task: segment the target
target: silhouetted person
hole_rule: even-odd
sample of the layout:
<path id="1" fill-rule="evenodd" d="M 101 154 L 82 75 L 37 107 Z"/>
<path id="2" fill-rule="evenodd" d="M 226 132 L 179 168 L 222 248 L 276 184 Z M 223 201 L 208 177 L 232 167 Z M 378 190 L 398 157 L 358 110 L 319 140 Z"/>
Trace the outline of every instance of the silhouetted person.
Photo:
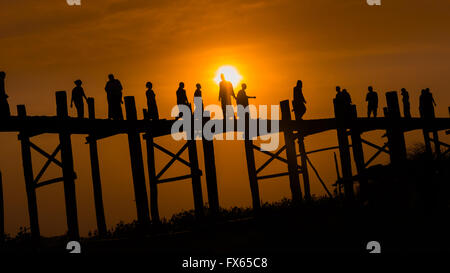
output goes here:
<path id="1" fill-rule="evenodd" d="M 84 103 L 83 99 L 85 99 L 87 103 L 87 98 L 85 94 L 84 90 L 81 85 L 82 85 L 82 81 L 81 80 L 77 80 L 74 82 L 76 86 L 72 91 L 71 104 L 72 108 L 74 103 L 77 111 L 77 117 L 80 118 L 84 118 Z"/>
<path id="2" fill-rule="evenodd" d="M 196 89 L 194 93 L 194 102 L 195 104 L 195 99 L 198 98 L 202 99 L 202 109 L 204 108 L 202 95 L 202 91 L 201 88 L 202 88 L 200 83 L 197 83 L 196 85 Z"/>
<path id="3" fill-rule="evenodd" d="M 423 89 L 420 96 L 420 101 L 419 108 L 421 116 L 421 117 L 426 118 L 434 118 L 435 116 L 434 110 L 434 106 L 436 106 L 433 96 L 428 87 L 427 89 Z"/>
<path id="4" fill-rule="evenodd" d="M 0 74 L 0 118 L 6 118 L 10 117 L 10 108 L 7 100 L 8 96 L 6 93 L 5 87 L 5 83 L 6 73 L 3 71 L 1 71 Z"/>
<path id="5" fill-rule="evenodd" d="M 227 116 L 230 116 L 234 117 L 234 113 L 228 113 L 228 115 L 227 114 L 227 105 L 232 105 L 231 101 L 231 97 L 235 98 L 236 100 L 236 97 L 234 93 L 233 86 L 231 82 L 225 80 L 225 78 L 224 74 L 221 74 L 221 79 L 219 93 L 219 101 L 221 101 L 222 108 L 224 117 L 225 120 Z"/>
<path id="6" fill-rule="evenodd" d="M 122 108 L 121 104 L 123 103 L 122 94 L 123 87 L 118 79 L 115 79 L 113 73 L 108 76 L 109 80 L 105 86 L 105 90 L 107 94 L 108 106 L 108 118 L 111 119 L 119 120 L 123 120 L 123 115 Z"/>
<path id="7" fill-rule="evenodd" d="M 244 82 L 242 85 L 242 89 L 237 93 L 236 100 L 237 105 L 242 105 L 245 109 L 249 104 L 249 98 L 257 98 L 254 96 L 248 96 L 246 93 L 247 86 Z"/>
<path id="8" fill-rule="evenodd" d="M 404 117 L 406 118 L 410 118 L 411 116 L 410 109 L 410 105 L 409 94 L 405 88 L 402 88 L 401 91 L 403 106 Z"/>
<path id="9" fill-rule="evenodd" d="M 343 102 L 344 106 L 349 107 L 352 103 L 351 97 L 349 93 L 348 93 L 346 89 L 344 89 L 342 90 L 342 94 Z"/>
<path id="10" fill-rule="evenodd" d="M 372 86 L 370 86 L 369 85 L 368 90 L 369 91 L 366 96 L 366 100 L 368 104 L 368 116 L 370 119 L 372 112 L 375 119 L 377 117 L 378 103 L 378 96 L 376 92 L 374 91 Z"/>
<path id="11" fill-rule="evenodd" d="M 156 96 L 152 88 L 152 84 L 151 82 L 147 82 L 146 85 L 147 89 L 146 93 L 148 113 L 147 111 L 147 118 L 151 120 L 159 120 L 159 115 L 156 100 Z"/>
<path id="12" fill-rule="evenodd" d="M 302 81 L 298 80 L 297 84 L 294 88 L 293 93 L 293 110 L 295 114 L 296 120 L 301 120 L 306 111 L 306 101 L 303 94 L 302 89 Z"/>
<path id="13" fill-rule="evenodd" d="M 183 82 L 180 82 L 179 85 L 179 87 L 176 92 L 177 100 L 177 105 L 185 105 L 189 107 L 190 107 L 186 93 L 186 89 L 185 91 L 184 87 L 185 86 Z M 179 118 L 180 117 L 182 117 L 182 114 L 180 110 Z"/>

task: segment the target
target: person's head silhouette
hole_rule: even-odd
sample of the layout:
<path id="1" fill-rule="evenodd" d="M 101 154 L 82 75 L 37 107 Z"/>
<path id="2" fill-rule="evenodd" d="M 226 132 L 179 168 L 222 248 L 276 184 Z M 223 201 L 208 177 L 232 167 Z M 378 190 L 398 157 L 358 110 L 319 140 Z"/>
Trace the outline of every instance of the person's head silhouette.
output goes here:
<path id="1" fill-rule="evenodd" d="M 147 88 L 150 89 L 152 88 L 152 83 L 151 82 L 147 82 L 146 85 Z"/>
<path id="2" fill-rule="evenodd" d="M 3 79 L 1 80 L 5 79 L 6 75 L 7 74 L 3 71 L 0 71 L 0 79 Z"/>
<path id="3" fill-rule="evenodd" d="M 75 81 L 74 82 L 77 87 L 80 87 L 82 85 L 82 81 L 79 79 Z"/>
<path id="4" fill-rule="evenodd" d="M 299 80 L 297 82 L 297 87 L 301 87 L 300 88 L 302 87 L 302 82 L 303 81 Z"/>
<path id="5" fill-rule="evenodd" d="M 184 88 L 184 82 L 180 82 L 179 84 L 179 88 L 182 88 L 180 89 Z"/>
<path id="6" fill-rule="evenodd" d="M 201 89 L 201 85 L 198 83 L 197 82 L 196 87 L 197 89 Z"/>
<path id="7" fill-rule="evenodd" d="M 407 91 L 405 90 L 407 89 L 403 88 L 401 90 L 402 93 L 405 93 Z"/>
<path id="8" fill-rule="evenodd" d="M 368 89 L 369 92 L 373 92 L 373 87 L 371 86 L 369 86 Z"/>
<path id="9" fill-rule="evenodd" d="M 247 87 L 246 83 L 242 83 L 242 90 L 244 90 L 244 92 L 247 88 Z"/>
<path id="10" fill-rule="evenodd" d="M 347 89 L 343 89 L 342 91 L 343 93 L 347 93 Z"/>
<path id="11" fill-rule="evenodd" d="M 430 88 L 426 88 L 425 91 L 428 93 L 430 93 Z"/>
<path id="12" fill-rule="evenodd" d="M 220 76 L 222 81 L 225 81 L 225 75 L 222 73 Z"/>
<path id="13" fill-rule="evenodd" d="M 113 74 L 109 74 L 108 76 L 109 80 L 114 80 L 115 79 Z"/>
<path id="14" fill-rule="evenodd" d="M 336 86 L 336 92 L 339 93 L 341 92 L 341 87 L 340 86 Z"/>

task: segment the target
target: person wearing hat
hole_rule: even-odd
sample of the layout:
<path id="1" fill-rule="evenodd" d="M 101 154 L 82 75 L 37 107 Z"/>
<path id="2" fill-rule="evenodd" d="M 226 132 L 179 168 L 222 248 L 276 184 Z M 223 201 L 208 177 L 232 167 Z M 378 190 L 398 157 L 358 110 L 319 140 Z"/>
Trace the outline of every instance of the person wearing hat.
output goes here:
<path id="1" fill-rule="evenodd" d="M 74 103 L 77 111 L 77 114 L 78 118 L 84 118 L 84 104 L 83 97 L 87 103 L 87 98 L 84 92 L 84 89 L 80 86 L 82 85 L 82 81 L 78 79 L 74 82 L 76 86 L 72 91 L 71 106 L 72 109 Z"/>
<path id="2" fill-rule="evenodd" d="M 10 108 L 7 100 L 8 96 L 6 93 L 5 88 L 5 82 L 6 74 L 4 71 L 0 71 L 0 118 L 5 118 L 10 117 Z"/>

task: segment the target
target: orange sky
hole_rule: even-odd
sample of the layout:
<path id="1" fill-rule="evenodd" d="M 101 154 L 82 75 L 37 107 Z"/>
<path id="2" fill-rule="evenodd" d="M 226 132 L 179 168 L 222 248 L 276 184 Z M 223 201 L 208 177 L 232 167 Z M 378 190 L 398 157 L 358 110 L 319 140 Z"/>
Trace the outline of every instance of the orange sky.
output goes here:
<path id="1" fill-rule="evenodd" d="M 381 7 L 368 6 L 364 0 L 252 0 L 212 1 L 82 0 L 82 7 L 68 7 L 65 0 L 17 1 L 0 0 L 0 69 L 7 72 L 7 91 L 13 114 L 17 104 L 26 104 L 29 115 L 53 115 L 55 111 L 54 92 L 58 90 L 71 90 L 75 79 L 82 78 L 87 95 L 96 98 L 98 117 L 106 117 L 106 99 L 104 87 L 108 73 L 114 73 L 124 86 L 124 94 L 136 96 L 138 109 L 144 108 L 145 81 L 153 81 L 161 117 L 168 118 L 175 101 L 175 92 L 179 81 L 185 81 L 189 98 L 193 96 L 195 83 L 202 83 L 205 104 L 217 103 L 218 88 L 213 79 L 220 65 L 233 65 L 238 69 L 248 86 L 248 94 L 257 96 L 255 104 L 275 104 L 292 96 L 292 88 L 298 79 L 303 80 L 308 110 L 305 118 L 331 117 L 335 84 L 348 88 L 360 114 L 365 113 L 364 99 L 368 84 L 380 93 L 380 108 L 386 104 L 382 92 L 404 88 L 410 91 L 413 115 L 417 115 L 418 93 L 421 88 L 430 87 L 438 103 L 437 116 L 448 116 L 450 77 L 450 34 L 450 1 L 384 0 Z M 109 228 L 121 220 L 130 221 L 136 218 L 126 137 L 118 136 L 99 142 L 106 215 Z M 16 134 L 1 134 L 0 168 L 3 173 L 7 232 L 16 233 L 19 227 L 28 225 L 25 192 L 21 164 L 20 149 Z M 215 142 L 221 203 L 224 207 L 250 205 L 250 195 L 241 142 Z M 88 150 L 83 137 L 73 136 L 75 167 L 78 174 L 77 187 L 80 227 L 83 234 L 96 228 L 90 178 Z M 61 234 L 66 230 L 62 184 L 38 189 L 40 220 L 43 235 Z M 161 214 L 167 216 L 192 206 L 191 185 L 186 181 L 159 186 Z M 273 201 L 289 195 L 287 179 L 260 182 L 263 201 Z M 335 178 L 334 164 L 329 154 L 310 156 L 329 186 Z M 331 132 L 307 140 L 307 150 L 336 143 L 335 133 Z M 44 136 L 35 141 L 50 149 L 56 145 L 56 136 Z M 366 136 L 378 143 L 382 143 L 381 131 Z M 316 179 L 312 179 L 313 193 L 324 194 Z M 407 134 L 410 146 L 421 139 L 416 134 Z M 167 138 L 159 141 L 174 149 L 174 143 Z M 158 154 L 160 168 L 168 159 Z M 36 173 L 43 162 L 36 156 Z M 366 157 L 372 156 L 373 150 L 367 149 Z M 57 169 L 52 169 L 51 175 L 58 175 Z M 173 171 L 184 171 L 181 167 Z"/>

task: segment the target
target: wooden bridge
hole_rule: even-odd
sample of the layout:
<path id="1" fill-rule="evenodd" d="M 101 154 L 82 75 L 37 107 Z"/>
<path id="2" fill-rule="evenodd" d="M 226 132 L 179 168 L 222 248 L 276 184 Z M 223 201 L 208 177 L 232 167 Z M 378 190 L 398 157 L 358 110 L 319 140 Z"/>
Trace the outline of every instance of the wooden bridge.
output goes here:
<path id="1" fill-rule="evenodd" d="M 171 129 L 175 120 L 138 120 L 134 97 L 125 97 L 126 120 L 108 120 L 95 118 L 94 98 L 88 98 L 89 119 L 72 118 L 68 116 L 67 96 L 65 91 L 56 92 L 57 113 L 56 117 L 27 116 L 25 105 L 17 105 L 18 116 L 0 120 L 0 132 L 18 132 L 21 145 L 23 168 L 27 195 L 31 234 L 35 243 L 39 242 L 40 235 L 36 195 L 37 188 L 60 182 L 64 185 L 65 203 L 69 238 L 75 240 L 79 238 L 75 185 L 76 174 L 74 169 L 71 134 L 87 135 L 86 139 L 90 149 L 91 168 L 98 233 L 103 237 L 107 232 L 104 212 L 97 145 L 98 140 L 120 134 L 127 134 L 128 140 L 134 190 L 139 227 L 145 229 L 151 222 L 156 223 L 160 222 L 158 203 L 158 184 L 187 179 L 191 179 L 196 217 L 203 217 L 204 207 L 200 177 L 203 173 L 199 166 L 197 150 L 197 141 L 188 139 L 179 151 L 174 152 L 156 143 L 158 137 L 171 134 Z M 432 142 L 436 154 L 449 153 L 450 145 L 439 142 L 438 131 L 450 129 L 450 118 L 401 118 L 397 92 L 386 92 L 387 105 L 382 118 L 358 118 L 355 105 L 348 109 L 335 105 L 335 118 L 308 120 L 292 120 L 289 101 L 280 102 L 282 117 L 279 121 L 279 131 L 270 133 L 283 133 L 285 145 L 273 152 L 266 151 L 255 145 L 247 127 L 242 132 L 245 136 L 244 143 L 253 208 L 257 211 L 261 204 L 258 185 L 259 181 L 288 175 L 293 201 L 298 202 L 311 200 L 309 177 L 310 167 L 328 194 L 332 196 L 316 169 L 308 158 L 308 154 L 334 149 L 339 150 L 341 168 L 345 199 L 351 204 L 355 198 L 353 187 L 354 181 L 359 181 L 361 197 L 365 194 L 367 181 L 362 174 L 372 161 L 383 152 L 389 154 L 392 164 L 400 164 L 406 160 L 406 146 L 404 133 L 413 130 L 422 130 L 427 153 L 432 154 Z M 213 141 L 202 139 L 208 200 L 210 213 L 217 213 L 220 207 L 219 202 Z M 304 139 L 309 136 L 331 130 L 337 130 L 338 146 L 311 151 L 306 151 Z M 31 141 L 33 137 L 47 133 L 59 135 L 59 143 L 53 152 L 46 152 Z M 386 131 L 387 142 L 382 147 L 363 139 L 360 134 L 375 130 Z M 190 173 L 170 178 L 162 178 L 163 174 L 177 161 L 189 167 Z M 275 160 L 286 163 L 286 172 L 264 175 L 259 173 Z M 37 175 L 33 174 L 32 149 L 48 159 Z M 43 181 L 43 175 L 52 163 L 62 168 L 62 177 Z M 154 150 L 158 150 L 170 156 L 171 160 L 158 172 L 155 166 L 156 158 Z M 4 213 L 1 174 L 0 175 L 0 236 L 4 236 Z M 257 168 L 255 161 L 255 150 L 270 156 L 268 160 Z M 379 150 L 366 161 L 363 150 L 363 143 Z M 149 175 L 150 203 L 147 197 L 147 191 L 145 177 L 145 164 Z M 144 165 L 141 139 L 141 134 L 146 144 L 147 161 Z M 357 174 L 352 173 L 351 159 L 352 155 L 356 166 Z M 181 159 L 181 154 L 187 150 L 189 160 Z M 57 153 L 61 153 L 61 160 L 56 159 Z M 300 173 L 303 181 L 303 190 L 300 183 Z M 271 120 L 260 120 L 269 124 Z M 204 118 L 203 122 L 207 122 L 209 118 Z M 236 119 L 234 128 L 238 128 Z M 448 148 L 444 152 L 441 147 Z"/>

